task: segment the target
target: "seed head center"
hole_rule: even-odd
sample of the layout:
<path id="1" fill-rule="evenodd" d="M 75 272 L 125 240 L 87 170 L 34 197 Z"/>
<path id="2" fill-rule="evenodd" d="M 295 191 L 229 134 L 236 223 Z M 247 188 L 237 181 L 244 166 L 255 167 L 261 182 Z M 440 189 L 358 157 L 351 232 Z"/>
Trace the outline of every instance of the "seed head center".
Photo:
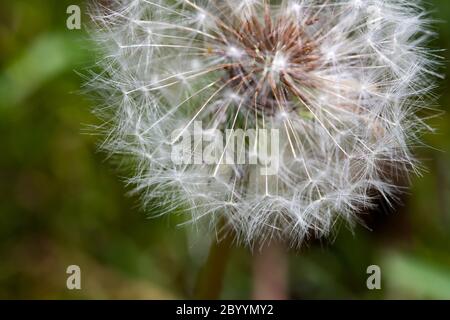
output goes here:
<path id="1" fill-rule="evenodd" d="M 263 19 L 256 16 L 246 18 L 245 22 L 239 19 L 232 27 L 224 27 L 222 31 L 226 37 L 222 44 L 227 48 L 224 53 L 225 58 L 230 62 L 224 80 L 233 92 L 247 100 L 246 105 L 270 115 L 280 112 L 286 113 L 292 111 L 301 93 L 301 86 L 313 87 L 313 82 L 308 75 L 317 67 L 319 56 L 316 52 L 318 47 L 315 42 L 310 40 L 305 29 L 311 24 L 305 24 L 288 14 L 280 14 L 273 22 L 268 8 Z"/>

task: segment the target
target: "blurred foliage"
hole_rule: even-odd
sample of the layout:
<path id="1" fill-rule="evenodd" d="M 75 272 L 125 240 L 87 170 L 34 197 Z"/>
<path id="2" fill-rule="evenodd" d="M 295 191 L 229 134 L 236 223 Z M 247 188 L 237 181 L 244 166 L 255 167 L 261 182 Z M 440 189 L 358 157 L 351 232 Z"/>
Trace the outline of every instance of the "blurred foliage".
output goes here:
<path id="1" fill-rule="evenodd" d="M 90 134 L 89 125 L 99 123 L 91 113 L 92 102 L 78 92 L 84 82 L 75 70 L 81 72 L 94 64 L 93 50 L 85 31 L 66 29 L 66 7 L 78 3 L 86 13 L 85 2 L 73 0 L 16 0 L 0 2 L 0 298 L 160 298 L 185 298 L 190 296 L 198 270 L 204 261 L 208 248 L 208 241 L 198 236 L 195 231 L 177 227 L 177 217 L 146 219 L 146 214 L 139 209 L 137 197 L 129 197 L 118 173 L 97 150 L 98 136 Z M 432 120 L 438 133 L 426 137 L 426 142 L 434 147 L 416 150 L 429 170 L 421 177 L 414 179 L 412 191 L 402 197 L 403 204 L 393 209 L 380 210 L 367 215 L 366 227 L 359 226 L 353 232 L 343 226 L 331 242 L 312 241 L 299 252 L 291 252 L 291 297 L 296 298 L 375 298 L 379 299 L 424 298 L 450 299 L 450 121 L 448 112 Z M 251 254 L 244 248 L 235 248 L 227 271 L 223 298 L 249 298 L 251 290 Z M 432 45 L 438 48 L 450 48 L 450 1 L 434 0 L 427 3 L 438 22 L 435 26 L 440 38 Z M 66 267 L 72 264 L 80 265 L 83 278 L 83 291 L 66 290 Z M 369 291 L 366 287 L 366 268 L 374 263 L 382 268 L 382 291 Z M 450 104 L 450 85 L 448 77 L 436 93 L 441 95 L 440 107 L 447 111 Z M 447 50 L 444 54 L 446 65 L 450 56 Z M 88 16 L 83 16 L 84 27 L 88 22 Z"/>

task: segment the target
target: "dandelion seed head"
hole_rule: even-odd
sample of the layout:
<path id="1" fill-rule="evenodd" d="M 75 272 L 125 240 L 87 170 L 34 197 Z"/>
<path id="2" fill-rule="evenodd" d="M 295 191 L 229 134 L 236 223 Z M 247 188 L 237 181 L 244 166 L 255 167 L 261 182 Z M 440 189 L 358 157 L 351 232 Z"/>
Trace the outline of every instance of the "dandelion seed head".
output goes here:
<path id="1" fill-rule="evenodd" d="M 420 172 L 420 163 L 413 157 L 413 146 L 420 144 L 420 136 L 431 129 L 422 117 L 429 114 L 430 99 L 438 76 L 436 54 L 426 46 L 433 33 L 430 28 L 432 21 L 424 11 L 419 0 L 284 0 L 280 1 L 260 0 L 113 0 L 108 8 L 100 7 L 92 11 L 95 23 L 94 38 L 104 50 L 104 58 L 98 62 L 104 70 L 93 78 L 92 87 L 105 102 L 96 112 L 105 120 L 106 140 L 102 146 L 113 154 L 128 159 L 135 175 L 129 181 L 142 196 L 144 206 L 150 211 L 158 209 L 166 213 L 183 210 L 193 222 L 214 226 L 219 219 L 224 219 L 240 240 L 249 244 L 279 238 L 297 246 L 310 237 L 326 237 L 332 232 L 337 221 L 343 220 L 352 225 L 359 221 L 358 215 L 374 207 L 376 198 L 383 198 L 390 203 L 396 200 L 399 178 Z M 260 128 L 277 131 L 278 145 L 275 174 L 263 174 L 273 162 L 247 163 L 260 155 L 258 147 L 265 137 L 259 133 Z M 180 159 L 193 159 L 194 163 L 173 162 L 174 146 L 188 136 L 191 151 L 179 150 Z M 220 136 L 228 130 L 239 130 L 247 134 L 245 142 L 231 154 L 228 147 L 240 145 L 233 137 Z M 218 151 L 210 141 L 219 141 L 225 148 Z M 215 164 L 205 163 L 204 155 L 217 159 Z M 204 142 L 195 139 L 196 132 L 207 138 Z"/>

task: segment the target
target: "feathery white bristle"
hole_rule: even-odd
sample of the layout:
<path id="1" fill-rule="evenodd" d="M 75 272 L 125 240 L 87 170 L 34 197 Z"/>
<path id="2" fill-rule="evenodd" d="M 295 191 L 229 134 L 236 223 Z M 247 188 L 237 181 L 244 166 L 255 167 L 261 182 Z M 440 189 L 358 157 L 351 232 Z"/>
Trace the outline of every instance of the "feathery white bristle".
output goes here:
<path id="1" fill-rule="evenodd" d="M 418 114 L 428 112 L 426 99 L 434 86 L 436 55 L 427 48 L 430 21 L 417 0 L 284 0 L 275 2 L 260 0 L 115 0 L 109 8 L 97 8 L 94 17 L 96 23 L 95 38 L 105 51 L 105 59 L 99 62 L 105 71 L 93 80 L 94 89 L 103 93 L 105 107 L 99 109 L 109 131 L 104 145 L 111 153 L 132 157 L 135 175 L 130 180 L 142 195 L 144 203 L 150 206 L 156 202 L 168 212 L 184 207 L 191 214 L 193 222 L 206 221 L 213 226 L 222 216 L 243 241 L 250 243 L 276 238 L 287 239 L 296 245 L 309 236 L 328 236 L 339 218 L 353 224 L 358 214 L 372 207 L 376 196 L 392 199 L 396 190 L 397 176 L 419 170 L 411 151 L 423 131 L 430 130 Z M 215 137 L 217 130 L 236 129 L 275 129 L 279 131 L 279 169 L 276 175 L 260 175 L 263 165 L 237 164 L 175 164 L 172 160 L 173 142 L 190 131 L 197 120 L 202 122 L 204 131 Z M 200 145 L 192 153 L 203 152 Z M 174 140 L 173 132 L 180 133 Z"/>

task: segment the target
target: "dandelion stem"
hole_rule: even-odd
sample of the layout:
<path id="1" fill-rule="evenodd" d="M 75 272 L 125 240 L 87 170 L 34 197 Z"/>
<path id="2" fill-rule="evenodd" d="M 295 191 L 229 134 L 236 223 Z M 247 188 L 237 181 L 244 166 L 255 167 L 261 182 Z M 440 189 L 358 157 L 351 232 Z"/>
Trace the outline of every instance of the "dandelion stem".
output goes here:
<path id="1" fill-rule="evenodd" d="M 194 298 L 200 300 L 218 300 L 222 291 L 223 283 L 227 262 L 231 251 L 233 239 L 233 234 L 228 231 L 222 231 L 224 222 L 219 222 L 219 232 L 222 233 L 222 238 L 219 237 L 220 241 L 213 241 L 210 248 L 209 255 L 206 262 L 200 271 L 197 281 L 194 293 Z"/>
<path id="2" fill-rule="evenodd" d="M 258 300 L 284 300 L 288 299 L 288 262 L 287 253 L 281 243 L 277 242 L 273 242 L 262 247 L 260 251 L 255 252 L 253 259 L 253 299 Z"/>

